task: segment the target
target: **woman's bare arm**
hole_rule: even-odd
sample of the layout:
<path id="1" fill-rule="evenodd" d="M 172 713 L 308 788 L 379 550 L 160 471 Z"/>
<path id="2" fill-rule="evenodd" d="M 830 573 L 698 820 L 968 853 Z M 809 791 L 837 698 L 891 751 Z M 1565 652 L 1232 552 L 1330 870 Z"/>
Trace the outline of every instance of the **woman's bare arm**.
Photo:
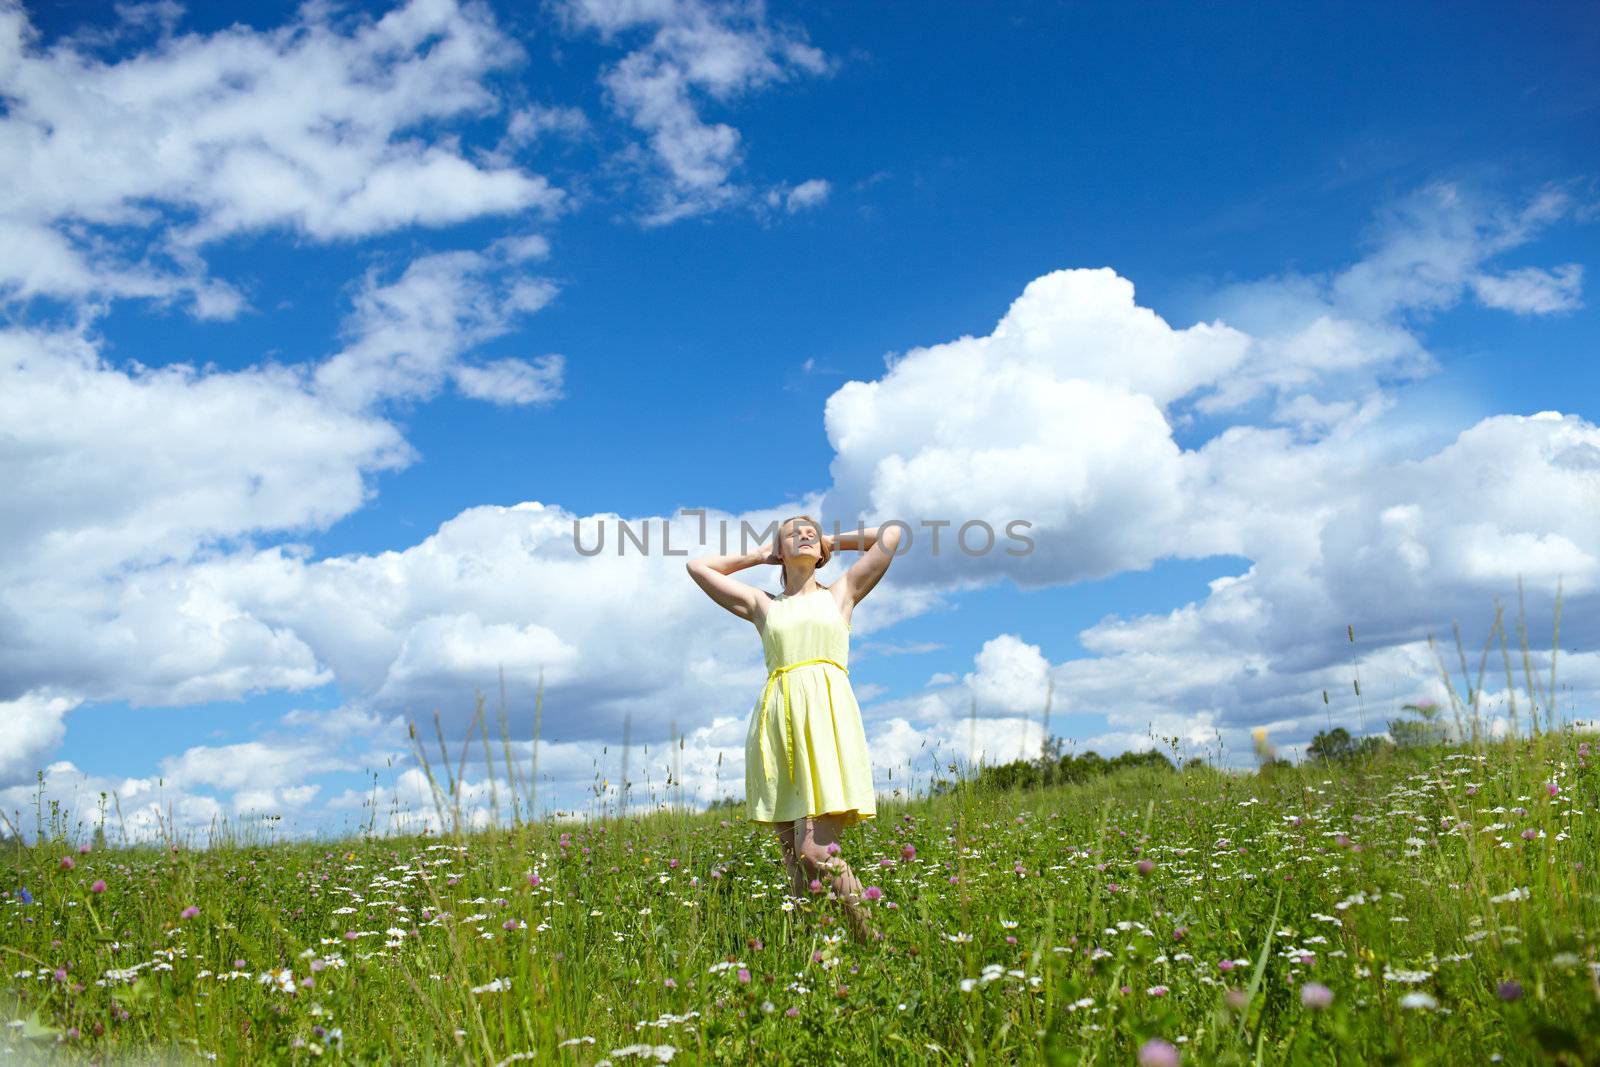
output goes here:
<path id="1" fill-rule="evenodd" d="M 763 564 L 774 564 L 778 562 L 771 544 L 763 544 L 751 552 L 742 554 L 705 556 L 687 560 L 686 570 L 699 586 L 716 602 L 740 618 L 755 622 L 757 605 L 763 592 L 748 584 L 730 577 L 732 572 Z"/>
<path id="2" fill-rule="evenodd" d="M 872 589 L 883 576 L 893 559 L 903 532 L 903 526 L 893 525 L 886 530 L 881 527 L 873 527 L 864 531 L 843 532 L 828 539 L 835 550 L 861 549 L 864 553 L 846 572 L 841 579 L 853 602 L 859 603 Z"/>

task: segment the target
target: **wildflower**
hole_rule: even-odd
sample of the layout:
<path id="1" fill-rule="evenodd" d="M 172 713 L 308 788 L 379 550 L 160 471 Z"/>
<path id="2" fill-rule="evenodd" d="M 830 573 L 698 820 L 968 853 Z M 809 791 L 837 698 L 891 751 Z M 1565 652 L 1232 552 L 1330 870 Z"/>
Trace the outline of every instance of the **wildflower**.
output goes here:
<path id="1" fill-rule="evenodd" d="M 866 900 L 875 901 L 881 898 L 882 894 L 881 888 L 877 886 L 867 886 L 863 894 Z"/>
<path id="2" fill-rule="evenodd" d="M 107 889 L 106 883 L 102 879 L 97 879 L 90 887 L 90 892 L 97 894 L 103 894 Z"/>
<path id="3" fill-rule="evenodd" d="M 1013 872 L 1019 876 L 1025 876 L 1027 872 L 1025 865 L 1019 861 L 1020 862 L 1014 863 Z"/>
<path id="4" fill-rule="evenodd" d="M 257 976 L 258 983 L 265 983 L 281 992 L 292 994 L 296 991 L 296 985 L 290 968 L 274 968 Z"/>
<path id="5" fill-rule="evenodd" d="M 91 851 L 91 845 L 84 843 L 78 846 L 77 850 L 79 855 L 88 855 Z"/>
<path id="6" fill-rule="evenodd" d="M 751 980 L 751 972 L 746 968 L 740 968 L 737 972 L 738 981 L 742 984 L 749 984 Z"/>
<path id="7" fill-rule="evenodd" d="M 69 856 L 64 856 L 60 859 L 59 866 L 62 871 L 71 871 L 76 865 L 75 861 Z"/>
<path id="8" fill-rule="evenodd" d="M 908 843 L 901 848 L 901 855 L 904 860 L 909 861 L 913 860 L 916 855 L 916 850 L 912 844 Z"/>
<path id="9" fill-rule="evenodd" d="M 1537 839 L 1537 831 L 1531 828 L 1523 830 L 1520 836 L 1525 840 L 1531 841 Z"/>
<path id="10" fill-rule="evenodd" d="M 800 1013 L 798 1008 L 792 1006 L 785 1010 L 785 1015 L 791 1018 L 798 1017 Z"/>
<path id="11" fill-rule="evenodd" d="M 24 887 L 17 889 L 16 895 L 17 899 L 24 905 L 30 905 L 34 903 L 34 899 L 31 893 Z"/>
<path id="12" fill-rule="evenodd" d="M 894 866 L 894 861 L 888 857 L 879 858 L 878 865 L 881 869 L 890 868 Z"/>
<path id="13" fill-rule="evenodd" d="M 1167 1041 L 1157 1038 L 1151 1038 L 1142 1045 L 1138 1054 L 1138 1067 L 1179 1067 L 1180 1057 L 1177 1048 Z"/>
<path id="14" fill-rule="evenodd" d="M 813 893 L 820 893 L 824 890 L 822 884 L 818 879 L 812 879 L 809 884 L 809 890 Z"/>
<path id="15" fill-rule="evenodd" d="M 1555 782 L 1554 781 L 1547 783 L 1546 788 L 1548 794 L 1551 798 L 1560 794 L 1560 786 Z"/>
<path id="16" fill-rule="evenodd" d="M 1400 1007 L 1411 1009 L 1433 1010 L 1439 1007 L 1438 999 L 1425 992 L 1416 991 L 1405 994 L 1400 1000 Z"/>
<path id="17" fill-rule="evenodd" d="M 826 851 L 829 856 L 836 856 L 840 851 L 840 846 L 835 842 L 830 842 L 826 847 Z"/>
<path id="18" fill-rule="evenodd" d="M 1516 980 L 1507 980 L 1498 984 L 1497 995 L 1501 1001 L 1508 1002 L 1520 999 L 1523 994 L 1523 987 Z"/>
<path id="19" fill-rule="evenodd" d="M 1330 1006 L 1333 1000 L 1333 994 L 1330 988 L 1320 983 L 1314 982 L 1309 982 L 1302 985 L 1300 992 L 1300 999 L 1303 1007 L 1315 1010 L 1324 1010 Z"/>
<path id="20" fill-rule="evenodd" d="M 1151 860 L 1145 859 L 1139 861 L 1136 867 L 1138 873 L 1142 876 L 1148 876 L 1153 872 L 1155 865 Z"/>
<path id="21" fill-rule="evenodd" d="M 528 875 L 528 883 L 530 888 L 535 888 L 539 886 L 541 882 L 541 878 L 537 873 Z"/>
<path id="22" fill-rule="evenodd" d="M 663 984 L 665 988 L 672 989 L 677 987 L 676 981 L 671 976 L 664 979 Z"/>
<path id="23" fill-rule="evenodd" d="M 186 920 L 198 916 L 199 910 L 197 906 L 191 905 L 182 910 L 180 914 L 180 919 Z"/>
<path id="24" fill-rule="evenodd" d="M 1231 971 L 1235 965 L 1232 959 L 1226 959 L 1219 961 L 1218 966 L 1221 971 L 1225 973 Z"/>
<path id="25" fill-rule="evenodd" d="M 1163 985 L 1156 985 L 1147 988 L 1147 994 L 1154 997 L 1163 997 L 1170 991 L 1168 987 Z"/>

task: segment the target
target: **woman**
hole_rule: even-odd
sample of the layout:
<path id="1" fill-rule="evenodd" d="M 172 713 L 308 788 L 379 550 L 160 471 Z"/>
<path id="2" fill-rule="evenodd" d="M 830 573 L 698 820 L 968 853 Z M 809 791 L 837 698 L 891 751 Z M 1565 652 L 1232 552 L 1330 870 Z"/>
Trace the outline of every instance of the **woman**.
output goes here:
<path id="1" fill-rule="evenodd" d="M 830 880 L 855 937 L 878 937 L 868 926 L 860 900 L 864 888 L 838 850 L 841 830 L 876 815 L 871 768 L 859 708 L 848 678 L 848 644 L 853 608 L 874 588 L 894 558 L 902 528 L 894 524 L 879 537 L 879 528 L 827 537 L 811 517 L 799 514 L 780 523 L 775 541 L 744 555 L 709 556 L 688 561 L 688 572 L 713 600 L 737 616 L 752 622 L 760 634 L 770 676 L 752 712 L 746 747 L 746 798 L 750 821 L 772 827 L 778 835 L 793 894 L 800 896 Z M 777 564 L 783 568 L 783 591 L 775 596 L 727 575 L 758 564 Z M 813 574 L 837 550 L 862 550 L 863 556 L 830 586 L 820 585 Z"/>

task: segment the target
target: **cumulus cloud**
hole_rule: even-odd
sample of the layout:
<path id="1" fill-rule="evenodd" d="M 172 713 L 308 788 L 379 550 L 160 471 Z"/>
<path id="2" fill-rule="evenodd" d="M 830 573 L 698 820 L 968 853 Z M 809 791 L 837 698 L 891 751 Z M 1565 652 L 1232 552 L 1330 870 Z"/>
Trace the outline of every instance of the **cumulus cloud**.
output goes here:
<path id="1" fill-rule="evenodd" d="M 1581 618 L 1593 617 L 1600 541 L 1585 520 L 1597 498 L 1598 429 L 1580 417 L 1555 413 L 1489 418 L 1421 457 L 1395 410 L 1395 386 L 1433 369 L 1418 324 L 1479 290 L 1497 255 L 1518 246 L 1572 210 L 1563 193 L 1544 192 L 1519 209 L 1484 203 L 1448 186 L 1433 186 L 1383 215 L 1369 256 L 1326 277 L 1285 276 L 1219 292 L 1220 318 L 1178 330 L 1136 303 L 1131 285 L 1110 271 L 1060 271 L 1032 282 L 990 334 L 904 352 L 878 380 L 850 382 L 828 399 L 826 425 L 836 453 L 823 521 L 908 519 L 922 545 L 897 564 L 898 582 L 948 591 L 962 582 L 1004 576 L 1022 585 L 1063 584 L 1143 567 L 1168 557 L 1245 556 L 1251 567 L 1213 582 L 1210 597 L 1162 616 L 1107 620 L 1078 636 L 1094 656 L 1048 667 L 1061 713 L 1100 716 L 1112 727 L 1086 744 L 1147 747 L 1157 735 L 1198 747 L 1221 739 L 1248 753 L 1247 728 L 1269 722 L 1303 734 L 1337 720 L 1355 726 L 1367 713 L 1352 693 L 1350 651 L 1341 641 L 1350 622 L 1364 635 L 1363 654 L 1393 694 L 1442 694 L 1425 634 L 1451 619 L 1476 617 L 1480 644 L 1495 600 L 1526 580 L 1532 613 L 1549 616 L 1558 578 L 1567 600 L 1563 632 L 1581 648 L 1600 639 Z M 1027 652 L 1028 634 L 1002 634 L 984 648 L 983 658 L 1006 666 L 876 707 L 874 714 L 927 724 L 959 720 L 975 697 L 980 715 L 1001 716 L 1042 702 L 1041 664 Z M 984 519 L 998 530 L 1011 517 L 1030 519 L 1034 553 L 967 558 L 945 537 L 940 560 L 922 522 Z M 1263 395 L 1268 425 L 1232 424 L 1191 450 L 1178 447 L 1171 427 L 1190 410 L 1238 414 Z M 1018 678 L 1037 695 L 1010 694 Z"/>
<path id="2" fill-rule="evenodd" d="M 564 360 L 558 355 L 473 362 L 470 352 L 552 298 L 553 287 L 514 265 L 541 253 L 533 237 L 502 241 L 488 252 L 439 253 L 414 260 L 393 282 L 369 275 L 355 295 L 346 347 L 318 365 L 262 364 L 230 372 L 175 363 L 156 368 L 109 363 L 87 333 L 0 329 L 0 419 L 9 445 L 0 456 L 11 507 L 0 529 L 0 618 L 20 620 L 0 643 L 0 700 L 56 689 L 83 699 L 128 699 L 141 704 L 223 699 L 272 688 L 304 689 L 332 679 L 314 651 L 291 629 L 266 623 L 186 569 L 197 558 L 272 535 L 326 528 L 369 500 L 371 476 L 408 465 L 416 457 L 397 425 L 369 409 L 388 401 L 426 399 L 451 381 L 462 394 L 503 404 L 545 405 L 561 397 Z"/>
<path id="3" fill-rule="evenodd" d="M 53 752 L 60 742 L 64 733 L 64 716 L 80 702 L 73 698 L 49 695 L 42 691 L 25 693 L 17 699 L 0 701 L 0 722 L 5 726 L 0 732 L 0 786 L 10 785 L 27 777 L 39 758 Z"/>
<path id="4" fill-rule="evenodd" d="M 952 522 L 939 556 L 907 554 L 900 578 L 944 583 L 1009 574 L 1031 586 L 1144 568 L 1171 546 L 1182 511 L 1183 460 L 1163 407 L 1234 368 L 1247 350 L 1250 338 L 1220 322 L 1174 329 L 1149 309 L 1136 305 L 1132 283 L 1104 269 L 1057 271 L 1031 282 L 988 337 L 968 337 L 904 353 L 878 381 L 846 383 L 826 401 L 825 425 L 836 456 L 824 511 L 848 525 L 860 514 L 909 521 Z M 961 523 L 982 520 L 996 533 L 996 550 L 970 557 L 955 544 Z M 1026 556 L 1007 556 L 1002 539 L 1015 519 L 1033 524 L 1026 532 L 1049 546 Z M 984 543 L 979 529 L 968 542 L 974 551 Z"/>
<path id="5" fill-rule="evenodd" d="M 479 6 L 413 0 L 376 19 L 339 19 L 328 5 L 304 5 L 286 26 L 260 32 L 238 24 L 208 35 L 163 36 L 150 47 L 114 61 L 102 61 L 71 37 L 44 48 L 20 6 L 0 7 L 0 191 L 0 241 L 28 256 L 8 255 L 0 266 L 0 296 L 190 298 L 198 314 L 225 318 L 243 306 L 239 293 L 207 277 L 197 249 L 229 234 L 284 227 L 321 241 L 366 236 L 413 225 L 440 226 L 486 215 L 559 210 L 563 195 L 544 178 L 507 163 L 478 165 L 442 127 L 451 121 L 479 121 L 502 110 L 487 76 L 523 60 L 522 50 Z"/>
<path id="6" fill-rule="evenodd" d="M 416 258 L 394 282 L 379 282 L 376 272 L 369 272 L 354 297 L 354 310 L 344 325 L 350 344 L 314 369 L 316 391 L 348 408 L 362 408 L 387 399 L 415 400 L 433 397 L 450 380 L 467 396 L 507 404 L 535 404 L 560 398 L 565 359 L 547 355 L 534 362 L 508 358 L 476 366 L 463 361 L 463 355 L 478 345 L 508 332 L 518 317 L 538 311 L 556 296 L 555 284 L 508 267 L 508 259 L 541 255 L 543 250 L 525 240 L 499 243 L 488 253 L 464 251 L 437 253 Z"/>
<path id="7" fill-rule="evenodd" d="M 85 772 L 69 761 L 56 761 L 42 768 L 44 798 L 61 802 L 61 819 L 74 838 L 85 842 L 103 822 L 108 838 L 118 842 L 159 842 L 170 840 L 204 844 L 225 814 L 222 804 L 214 797 L 169 786 L 153 776 L 146 778 L 107 776 Z M 0 788 L 0 809 L 10 812 L 31 809 L 40 793 L 37 782 Z M 27 836 L 33 828 L 21 825 L 18 830 Z"/>
<path id="8" fill-rule="evenodd" d="M 1025 643 L 1014 634 L 1002 634 L 986 642 L 976 657 L 977 670 L 965 676 L 964 682 L 968 690 L 987 708 L 1009 713 L 1036 711 L 1042 705 L 1047 685 L 1048 663 L 1037 646 Z"/>
<path id="9" fill-rule="evenodd" d="M 763 5 L 682 0 L 570 0 L 561 8 L 571 28 L 597 32 L 604 41 L 647 33 L 650 38 L 605 70 L 601 78 L 613 110 L 646 136 L 653 165 L 651 189 L 655 204 L 642 220 L 650 226 L 716 210 L 747 197 L 749 192 L 730 179 L 742 161 L 741 135 L 735 127 L 701 117 L 706 102 L 724 105 L 765 86 L 807 74 L 822 74 L 830 68 L 825 55 L 807 43 L 799 29 L 769 25 Z M 809 181 L 798 205 L 819 201 L 826 192 Z"/>
<path id="10" fill-rule="evenodd" d="M 1138 301 L 1132 284 L 1109 269 L 1055 271 L 1029 284 L 989 333 L 904 352 L 876 380 L 847 382 L 825 405 L 834 484 L 820 497 L 722 519 L 756 526 L 804 510 L 828 522 L 985 519 L 1002 536 L 1013 518 L 1031 521 L 1032 553 L 965 555 L 946 528 L 943 557 L 909 553 L 857 621 L 857 637 L 944 605 L 961 590 L 1006 578 L 1022 586 L 1065 585 L 1175 558 L 1240 555 L 1251 565 L 1212 582 L 1208 596 L 1161 615 L 1106 619 L 1078 636 L 1090 656 L 1050 664 L 1033 634 L 1012 626 L 985 644 L 964 677 L 947 670 L 914 696 L 876 702 L 862 682 L 872 740 L 883 751 L 884 787 L 949 759 L 1036 751 L 1043 693 L 1054 682 L 1056 713 L 1104 721 L 1086 747 L 1145 747 L 1161 737 L 1244 752 L 1240 733 L 1263 722 L 1294 736 L 1370 713 L 1351 697 L 1346 622 L 1360 628 L 1362 678 L 1395 696 L 1427 692 L 1426 631 L 1450 613 L 1482 609 L 1521 574 L 1541 611 L 1561 578 L 1572 618 L 1593 618 L 1600 544 L 1589 523 L 1600 466 L 1600 430 L 1574 415 L 1490 418 L 1417 457 L 1397 450 L 1390 375 L 1425 374 L 1430 364 L 1417 322 L 1474 292 L 1472 277 L 1501 271 L 1494 257 L 1559 213 L 1547 198 L 1460 231 L 1478 244 L 1439 242 L 1427 226 L 1400 227 L 1365 260 L 1323 279 L 1285 277 L 1218 295 L 1239 316 L 1175 326 Z M 682 777 L 692 797 L 742 783 L 742 725 L 765 676 L 748 623 L 716 613 L 657 539 L 651 555 L 618 554 L 617 515 L 578 515 L 551 503 L 467 509 L 409 548 L 318 560 L 294 544 L 253 545 L 253 534 L 317 526 L 360 505 L 364 473 L 406 462 L 403 440 L 371 407 L 454 384 L 468 394 L 530 399 L 559 385 L 559 365 L 467 364 L 464 353 L 549 296 L 536 279 L 489 271 L 539 259 L 547 248 L 527 239 L 481 252 L 423 256 L 394 278 L 376 271 L 358 288 L 346 346 L 304 380 L 273 370 L 149 377 L 104 367 L 82 338 L 11 333 L 9 374 L 48 397 L 59 378 L 184 413 L 175 441 L 38 427 L 9 461 L 25 486 L 104 448 L 116 477 L 87 484 L 3 533 L 21 547 L 0 608 L 8 612 L 0 700 L 129 699 L 165 704 L 332 683 L 349 696 L 349 734 L 391 738 L 398 722 L 439 712 L 453 741 L 464 735 L 476 690 L 497 699 L 501 673 L 517 731 L 526 739 L 537 685 L 545 684 L 541 767 L 570 790 L 605 767 L 627 721 L 656 768 L 673 722 L 697 746 Z M 233 809 L 305 797 L 304 762 L 255 752 L 261 781 L 206 777 L 215 753 L 178 758 L 197 788 L 234 789 Z M 214 475 L 161 481 L 169 450 L 213 432 L 210 407 L 231 420 Z M 1175 422 L 1203 403 L 1224 419 L 1259 398 L 1264 425 L 1241 421 L 1186 449 L 1174 437 Z M 1569 682 L 1593 677 L 1586 650 L 1600 642 L 1581 622 L 1562 628 L 1578 650 Z M 575 519 L 591 536 L 599 519 L 614 524 L 602 554 L 582 556 L 572 543 Z M 88 583 L 30 563 L 49 557 L 115 574 Z M 672 545 L 707 552 L 692 517 L 671 516 Z M 61 716 L 45 711 L 19 759 L 36 759 Z M 187 397 L 212 382 L 219 395 L 197 416 Z M 286 433 L 275 419 L 293 417 L 329 436 Z M 252 481 L 253 461 L 289 474 Z M 630 518 L 660 538 L 663 516 Z"/>

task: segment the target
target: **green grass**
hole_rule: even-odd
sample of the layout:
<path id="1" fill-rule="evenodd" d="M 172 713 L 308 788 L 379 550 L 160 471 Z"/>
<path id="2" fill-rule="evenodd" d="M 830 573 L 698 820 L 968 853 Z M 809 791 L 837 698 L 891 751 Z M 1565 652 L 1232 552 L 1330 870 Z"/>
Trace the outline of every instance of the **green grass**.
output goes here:
<path id="1" fill-rule="evenodd" d="M 68 1062 L 432 1062 L 637 1063 L 1134 1063 L 1152 1038 L 1172 1043 L 1184 1063 L 1578 1063 L 1595 1063 L 1600 1014 L 1597 770 L 1569 732 L 1466 749 L 1388 752 L 1360 765 L 1279 769 L 1260 775 L 1132 770 L 1080 785 L 1012 794 L 961 787 L 948 795 L 882 806 L 877 820 L 847 834 L 845 858 L 884 895 L 872 906 L 884 943 L 853 945 L 825 897 L 785 913 L 777 843 L 727 811 L 562 825 L 544 823 L 454 837 L 78 850 L 65 836 L 10 850 L 0 863 L 2 987 L 0 1053 Z M 1326 1010 L 1302 1005 L 1302 987 L 1314 981 L 1332 992 Z M 258 977 L 287 967 L 292 993 Z"/>

